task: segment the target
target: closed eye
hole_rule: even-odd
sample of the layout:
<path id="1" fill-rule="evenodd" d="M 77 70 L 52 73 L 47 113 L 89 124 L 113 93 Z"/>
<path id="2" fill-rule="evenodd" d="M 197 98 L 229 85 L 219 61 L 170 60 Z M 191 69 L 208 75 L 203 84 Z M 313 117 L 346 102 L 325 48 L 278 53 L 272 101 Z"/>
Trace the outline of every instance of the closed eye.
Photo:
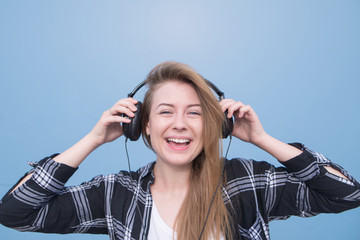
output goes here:
<path id="1" fill-rule="evenodd" d="M 160 114 L 171 114 L 171 112 L 166 110 L 162 110 L 164 111 L 160 111 Z"/>
<path id="2" fill-rule="evenodd" d="M 192 111 L 188 113 L 191 115 L 201 115 L 201 113 L 200 112 Z"/>

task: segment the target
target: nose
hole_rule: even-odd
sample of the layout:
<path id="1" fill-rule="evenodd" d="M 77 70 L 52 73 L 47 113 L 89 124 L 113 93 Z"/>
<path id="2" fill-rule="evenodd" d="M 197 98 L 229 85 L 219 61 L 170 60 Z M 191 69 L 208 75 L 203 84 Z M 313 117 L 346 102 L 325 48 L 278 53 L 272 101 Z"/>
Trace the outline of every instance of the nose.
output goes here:
<path id="1" fill-rule="evenodd" d="M 180 131 L 183 130 L 185 130 L 187 125 L 186 122 L 185 116 L 184 116 L 181 114 L 178 114 L 174 115 L 174 117 L 173 128 Z"/>

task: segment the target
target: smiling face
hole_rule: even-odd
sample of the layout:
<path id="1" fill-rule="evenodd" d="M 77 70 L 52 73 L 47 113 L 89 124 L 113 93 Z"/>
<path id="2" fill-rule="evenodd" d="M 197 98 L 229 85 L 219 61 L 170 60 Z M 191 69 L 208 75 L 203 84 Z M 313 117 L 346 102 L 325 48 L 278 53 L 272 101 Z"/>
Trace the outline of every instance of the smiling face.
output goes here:
<path id="1" fill-rule="evenodd" d="M 146 128 L 146 132 L 150 137 L 152 149 L 157 153 L 157 162 L 161 164 L 166 164 L 170 166 L 191 168 L 191 163 L 199 154 L 203 148 L 203 142 L 202 137 L 203 127 L 202 110 L 199 98 L 195 90 L 190 84 L 175 80 L 170 80 L 158 86 L 154 93 L 149 116 L 149 121 Z"/>

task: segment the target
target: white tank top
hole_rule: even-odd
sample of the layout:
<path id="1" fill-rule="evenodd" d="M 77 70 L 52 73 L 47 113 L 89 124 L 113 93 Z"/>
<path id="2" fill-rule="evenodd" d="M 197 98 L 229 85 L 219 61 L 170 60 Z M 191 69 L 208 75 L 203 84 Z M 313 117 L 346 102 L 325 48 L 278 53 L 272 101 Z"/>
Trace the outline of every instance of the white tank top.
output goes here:
<path id="1" fill-rule="evenodd" d="M 150 221 L 150 225 L 148 235 L 148 240 L 159 240 L 159 239 L 163 240 L 176 240 L 176 231 L 174 234 L 174 239 L 173 238 L 173 229 L 170 228 L 162 219 L 157 209 L 154 200 L 153 203 Z M 224 239 L 223 235 L 222 237 L 221 235 L 220 240 L 224 240 Z M 210 239 L 213 240 L 213 238 Z"/>
<path id="2" fill-rule="evenodd" d="M 151 214 L 150 225 L 148 235 L 148 240 L 160 240 L 158 239 L 165 240 L 176 240 L 176 233 L 174 233 L 175 239 L 173 239 L 173 229 L 170 228 L 162 219 L 157 209 L 154 200 L 153 203 Z"/>

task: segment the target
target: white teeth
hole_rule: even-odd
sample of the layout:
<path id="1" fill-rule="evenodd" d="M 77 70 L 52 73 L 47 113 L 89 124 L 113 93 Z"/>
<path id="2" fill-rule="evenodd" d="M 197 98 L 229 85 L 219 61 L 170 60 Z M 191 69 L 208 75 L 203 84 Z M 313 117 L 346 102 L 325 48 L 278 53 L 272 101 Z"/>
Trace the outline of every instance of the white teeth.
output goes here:
<path id="1" fill-rule="evenodd" d="M 187 143 L 191 141 L 188 139 L 180 139 L 172 138 L 168 138 L 167 141 L 171 141 L 177 143 Z"/>

